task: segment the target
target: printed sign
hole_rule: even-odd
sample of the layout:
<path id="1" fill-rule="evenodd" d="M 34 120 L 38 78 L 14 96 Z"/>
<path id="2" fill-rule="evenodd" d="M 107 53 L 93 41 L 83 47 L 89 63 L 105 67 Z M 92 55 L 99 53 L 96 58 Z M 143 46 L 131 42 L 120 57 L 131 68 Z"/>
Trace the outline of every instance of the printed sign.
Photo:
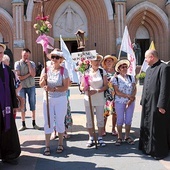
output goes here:
<path id="1" fill-rule="evenodd" d="M 96 53 L 97 55 L 96 50 L 89 50 L 91 51 L 87 51 L 72 53 L 71 56 L 72 54 L 72 59 L 76 62 L 80 60 L 82 57 L 88 60 L 95 59 L 96 57 Z"/>

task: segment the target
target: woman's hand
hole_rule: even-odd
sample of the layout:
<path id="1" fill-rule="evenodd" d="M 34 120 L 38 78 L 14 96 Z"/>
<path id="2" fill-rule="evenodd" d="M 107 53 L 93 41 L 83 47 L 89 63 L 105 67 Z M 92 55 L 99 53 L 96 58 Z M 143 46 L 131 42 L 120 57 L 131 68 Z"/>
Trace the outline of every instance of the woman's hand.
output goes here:
<path id="1" fill-rule="evenodd" d="M 89 90 L 89 95 L 93 95 L 99 92 L 96 90 Z"/>
<path id="2" fill-rule="evenodd" d="M 54 88 L 49 87 L 49 86 L 46 85 L 43 87 L 45 91 L 54 92 Z"/>

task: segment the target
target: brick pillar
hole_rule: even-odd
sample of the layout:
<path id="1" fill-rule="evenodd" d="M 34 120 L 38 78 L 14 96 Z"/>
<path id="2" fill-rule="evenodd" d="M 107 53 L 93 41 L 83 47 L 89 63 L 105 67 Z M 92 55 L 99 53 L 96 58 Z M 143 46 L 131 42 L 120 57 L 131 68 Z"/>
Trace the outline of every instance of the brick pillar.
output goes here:
<path id="1" fill-rule="evenodd" d="M 115 23 L 116 39 L 116 45 L 117 55 L 119 52 L 120 46 L 123 35 L 124 30 L 126 22 L 126 0 L 115 0 L 115 21 L 116 25 Z"/>
<path id="2" fill-rule="evenodd" d="M 167 53 L 165 57 L 166 57 L 166 60 L 169 60 L 170 52 L 170 40 L 169 42 L 170 38 L 170 29 L 168 33 L 167 46 L 167 50 L 168 48 Z M 169 22 L 169 29 L 170 27 L 170 0 L 168 0 L 168 2 L 166 4 L 166 10 Z"/>
<path id="3" fill-rule="evenodd" d="M 24 32 L 24 1 L 22 0 L 14 0 L 12 1 L 13 13 L 13 22 L 14 28 L 13 26 L 14 32 L 13 36 L 14 44 L 13 43 L 14 50 L 14 59 L 15 61 L 20 59 L 21 58 L 20 55 L 21 50 L 25 47 Z"/>

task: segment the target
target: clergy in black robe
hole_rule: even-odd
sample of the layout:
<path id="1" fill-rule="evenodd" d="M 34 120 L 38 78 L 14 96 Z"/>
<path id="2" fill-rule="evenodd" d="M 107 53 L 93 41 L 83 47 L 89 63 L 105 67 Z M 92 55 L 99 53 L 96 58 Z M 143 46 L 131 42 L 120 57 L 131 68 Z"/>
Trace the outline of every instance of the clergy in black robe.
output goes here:
<path id="1" fill-rule="evenodd" d="M 142 108 L 141 123 L 140 128 L 139 149 L 143 151 L 146 154 L 151 155 L 155 159 L 159 160 L 164 158 L 169 155 L 170 147 L 170 65 L 161 62 L 159 58 L 156 50 L 148 50 L 145 54 L 145 61 L 151 66 L 147 70 L 144 84 L 141 102 Z"/>
<path id="2" fill-rule="evenodd" d="M 0 158 L 2 161 L 6 161 L 8 162 L 17 158 L 18 158 L 21 152 L 20 144 L 17 130 L 14 117 L 13 114 L 13 109 L 18 107 L 13 78 L 12 70 L 7 66 L 2 63 L 2 58 L 5 47 L 5 46 L 0 44 Z"/>

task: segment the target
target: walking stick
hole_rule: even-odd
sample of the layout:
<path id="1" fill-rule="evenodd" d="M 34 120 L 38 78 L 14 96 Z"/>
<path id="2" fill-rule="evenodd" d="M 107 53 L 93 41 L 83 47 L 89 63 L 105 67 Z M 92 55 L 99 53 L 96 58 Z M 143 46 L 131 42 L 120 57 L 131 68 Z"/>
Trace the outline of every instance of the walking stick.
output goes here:
<path id="1" fill-rule="evenodd" d="M 44 19 L 45 14 L 44 16 L 44 3 L 50 0 L 33 0 L 34 3 L 40 3 L 41 7 L 41 15 Z M 46 91 L 46 95 L 47 109 L 47 113 L 48 125 L 50 129 L 50 121 L 49 106 L 48 91 Z M 46 60 L 46 54 L 44 50 L 43 52 L 43 58 L 45 70 L 45 73 L 47 73 Z M 46 81 L 46 85 L 48 85 L 47 80 L 44 81 Z"/>
<path id="2" fill-rule="evenodd" d="M 92 111 L 92 106 L 91 95 L 89 95 L 89 90 L 88 92 L 89 102 L 90 108 L 91 118 L 92 122 L 93 134 L 95 142 L 96 150 L 98 147 L 97 146 L 97 142 L 95 130 L 94 118 L 93 109 Z"/>
<path id="3" fill-rule="evenodd" d="M 48 91 L 46 91 L 46 97 L 47 111 L 47 115 L 48 125 L 50 129 L 50 119 L 49 108 L 49 104 Z M 43 56 L 43 58 L 45 70 L 45 73 L 47 73 L 46 59 L 46 54 L 44 51 Z M 47 79 L 45 80 L 46 84 L 47 86 L 48 84 Z"/>

